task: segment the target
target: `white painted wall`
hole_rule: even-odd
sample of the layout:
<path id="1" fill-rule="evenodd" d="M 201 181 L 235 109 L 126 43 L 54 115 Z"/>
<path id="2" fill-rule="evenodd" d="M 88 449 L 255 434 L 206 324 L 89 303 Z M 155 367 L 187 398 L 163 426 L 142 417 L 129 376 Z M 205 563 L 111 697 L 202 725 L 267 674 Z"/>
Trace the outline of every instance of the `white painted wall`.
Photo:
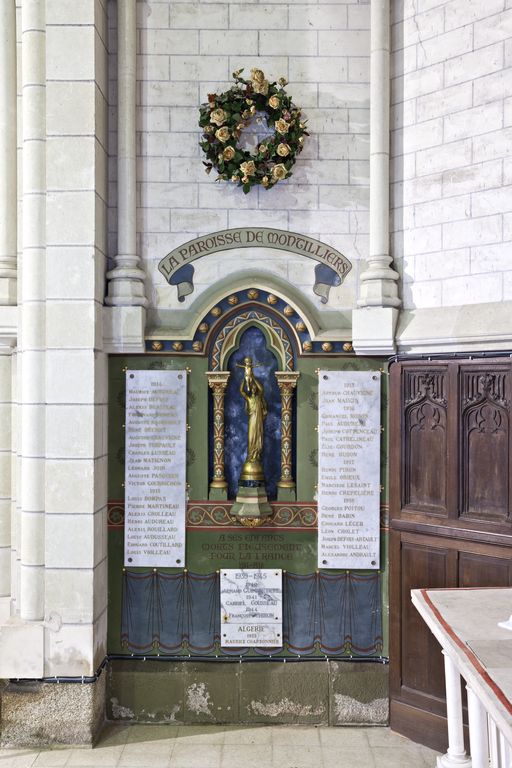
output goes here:
<path id="1" fill-rule="evenodd" d="M 512 2 L 506 0 L 396 0 L 393 4 L 392 61 L 392 251 L 402 279 L 404 309 L 434 308 L 512 300 Z M 464 335 L 461 323 L 446 331 L 451 336 Z"/>
<path id="2" fill-rule="evenodd" d="M 297 3 L 293 2 L 171 2 L 138 2 L 139 47 L 138 170 L 139 185 L 138 214 L 139 248 L 148 274 L 147 293 L 152 308 L 186 310 L 199 293 L 231 270 L 258 267 L 303 288 L 308 297 L 322 308 L 312 291 L 315 263 L 308 259 L 267 251 L 228 252 L 221 257 L 210 256 L 195 263 L 195 293 L 179 305 L 175 287 L 168 286 L 156 268 L 159 260 L 174 247 L 203 233 L 237 226 L 271 226 L 310 234 L 341 250 L 355 266 L 344 285 L 332 290 L 328 308 L 353 308 L 357 297 L 359 260 L 367 255 L 368 244 L 369 162 L 369 4 L 354 2 Z M 261 67 L 272 80 L 282 75 L 290 80 L 287 89 L 308 119 L 312 133 L 290 179 L 271 190 L 253 190 L 248 196 L 229 183 L 217 183 L 205 174 L 199 145 L 198 108 L 210 92 L 221 92 L 232 86 L 231 71 L 243 66 L 247 75 L 252 67 Z M 115 117 L 115 4 L 110 2 L 111 118 Z M 116 254 L 115 207 L 110 208 L 110 255 Z M 110 154 L 115 155 L 115 119 L 110 120 Z M 114 168 L 111 164 L 110 204 L 115 205 Z"/>

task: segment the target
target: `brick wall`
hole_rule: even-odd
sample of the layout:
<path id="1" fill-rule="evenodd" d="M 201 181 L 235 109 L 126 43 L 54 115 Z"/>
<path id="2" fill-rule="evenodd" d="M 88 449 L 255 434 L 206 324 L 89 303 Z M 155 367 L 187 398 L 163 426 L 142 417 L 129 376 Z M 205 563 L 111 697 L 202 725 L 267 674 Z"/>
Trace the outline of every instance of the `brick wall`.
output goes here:
<path id="1" fill-rule="evenodd" d="M 427 308 L 512 300 L 512 0 L 395 0 L 393 5 L 392 46 L 392 250 L 403 281 L 402 291 L 405 308 Z"/>
<path id="2" fill-rule="evenodd" d="M 227 252 L 221 257 L 210 256 L 194 263 L 196 291 L 183 305 L 177 302 L 176 289 L 166 284 L 157 269 L 158 261 L 174 247 L 203 233 L 233 227 L 253 225 L 277 227 L 310 234 L 341 250 L 355 266 L 343 286 L 332 290 L 328 308 L 353 308 L 356 298 L 360 258 L 367 256 L 369 183 L 369 5 L 362 2 L 324 2 L 307 4 L 292 2 L 168 2 L 138 2 L 139 155 L 138 226 L 141 253 L 148 275 L 147 291 L 153 308 L 186 309 L 200 292 L 232 270 L 253 268 L 256 259 L 260 270 L 275 274 L 301 288 L 321 308 L 312 291 L 314 262 L 304 258 L 265 251 Z M 248 196 L 228 182 L 218 183 L 205 174 L 199 147 L 198 108 L 210 92 L 221 92 L 232 85 L 231 72 L 239 67 L 263 69 L 272 80 L 284 75 L 290 82 L 287 89 L 308 119 L 311 135 L 290 179 L 271 190 L 253 189 Z M 115 3 L 110 3 L 111 130 L 110 153 L 115 156 Z M 116 251 L 115 207 L 110 208 L 110 255 Z M 115 166 L 111 164 L 110 202 L 115 205 Z"/>

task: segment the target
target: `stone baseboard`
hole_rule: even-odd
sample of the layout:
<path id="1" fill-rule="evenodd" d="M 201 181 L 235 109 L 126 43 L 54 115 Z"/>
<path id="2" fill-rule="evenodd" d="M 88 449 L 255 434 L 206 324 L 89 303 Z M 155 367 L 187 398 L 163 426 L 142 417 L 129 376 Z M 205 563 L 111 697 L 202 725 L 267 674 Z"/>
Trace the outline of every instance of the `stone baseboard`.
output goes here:
<path id="1" fill-rule="evenodd" d="M 303 661 L 297 663 L 267 662 L 220 663 L 200 662 L 158 662 L 149 660 L 144 661 L 118 660 L 109 663 L 107 698 L 107 719 L 121 722 L 196 724 L 257 724 L 380 725 L 388 724 L 388 665 L 367 662 Z"/>
<path id="2" fill-rule="evenodd" d="M 105 717 L 106 675 L 104 671 L 95 683 L 79 683 L 9 682 L 0 692 L 0 747 L 41 747 L 58 744 L 92 746 L 97 738 L 104 724 Z"/>

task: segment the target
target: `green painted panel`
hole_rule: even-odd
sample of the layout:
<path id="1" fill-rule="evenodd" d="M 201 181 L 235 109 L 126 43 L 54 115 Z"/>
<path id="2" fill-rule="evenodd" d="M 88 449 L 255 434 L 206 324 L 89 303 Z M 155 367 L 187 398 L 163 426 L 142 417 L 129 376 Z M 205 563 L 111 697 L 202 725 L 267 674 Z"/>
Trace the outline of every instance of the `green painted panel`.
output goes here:
<path id="1" fill-rule="evenodd" d="M 189 499 L 206 500 L 208 496 L 208 441 L 207 436 L 209 392 L 205 374 L 208 369 L 208 360 L 202 357 L 145 355 L 141 356 L 114 356 L 110 358 L 109 385 L 109 500 L 121 500 L 124 496 L 124 462 L 125 368 L 182 370 L 189 367 L 187 420 L 190 426 L 187 438 L 187 480 L 190 486 Z M 233 532 L 213 527 L 208 530 L 189 530 L 187 534 L 187 568 L 192 572 L 205 574 L 226 567 L 278 567 L 300 575 L 316 571 L 317 534 L 311 530 L 262 531 L 241 528 Z M 386 364 L 379 358 L 331 357 L 301 357 L 298 365 L 301 376 L 298 381 L 296 399 L 296 437 L 297 455 L 296 468 L 297 500 L 310 503 L 314 498 L 317 479 L 317 463 L 318 381 L 317 368 L 328 370 L 386 370 L 382 378 L 382 422 L 385 427 L 382 437 L 381 456 L 382 504 L 387 502 L 388 467 L 387 454 L 387 390 L 388 380 Z M 111 527 L 109 531 L 109 620 L 108 649 L 110 653 L 127 653 L 120 645 L 123 558 L 123 529 Z M 382 607 L 384 636 L 384 654 L 388 654 L 388 536 L 383 531 L 381 538 Z"/>
<path id="2" fill-rule="evenodd" d="M 108 535 L 108 619 L 107 652 L 112 653 L 125 653 L 126 649 L 122 648 L 120 640 L 122 620 L 122 579 L 124 544 L 124 532 L 122 528 L 109 528 Z"/>
<path id="3" fill-rule="evenodd" d="M 109 499 L 119 499 L 123 497 L 124 467 L 124 443 L 125 367 L 143 370 L 157 367 L 172 370 L 190 369 L 188 384 L 188 421 L 190 428 L 187 439 L 187 479 L 190 485 L 189 498 L 200 500 L 208 499 L 208 442 L 205 438 L 205 426 L 208 422 L 208 388 L 205 374 L 208 368 L 207 358 L 189 357 L 161 357 L 149 356 L 112 357 L 110 363 L 109 422 Z M 314 499 L 317 474 L 318 377 L 315 369 L 319 367 L 326 370 L 379 370 L 384 366 L 381 359 L 357 358 L 301 358 L 299 362 L 300 377 L 297 386 L 296 410 L 297 450 L 296 474 L 297 500 L 305 502 Z M 382 500 L 387 499 L 387 435 L 384 431 L 382 438 L 381 454 L 383 491 Z M 382 390 L 382 424 L 387 424 L 387 374 L 381 376 Z"/>

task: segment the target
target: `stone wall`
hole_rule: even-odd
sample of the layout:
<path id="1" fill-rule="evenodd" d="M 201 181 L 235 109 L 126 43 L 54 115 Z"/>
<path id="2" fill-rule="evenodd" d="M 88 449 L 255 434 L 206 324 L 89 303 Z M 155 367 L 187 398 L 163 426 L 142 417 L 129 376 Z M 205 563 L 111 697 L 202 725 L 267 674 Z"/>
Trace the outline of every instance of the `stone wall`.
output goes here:
<path id="1" fill-rule="evenodd" d="M 106 654 L 106 465 L 107 359 L 103 351 L 102 327 L 106 256 L 107 160 L 107 89 L 106 9 L 101 0 L 84 0 L 80 4 L 50 0 L 45 3 L 17 3 L 17 22 L 4 32 L 16 36 L 18 44 L 17 72 L 8 73 L 18 84 L 18 173 L 12 181 L 12 194 L 19 197 L 18 214 L 18 304 L 12 356 L 2 357 L 0 394 L 2 423 L 6 436 L 11 428 L 11 458 L 1 442 L 1 546 L 9 544 L 11 564 L 2 559 L 0 630 L 0 676 L 10 678 L 93 675 Z"/>
<path id="2" fill-rule="evenodd" d="M 512 132 L 512 6 L 505 0 L 396 0 L 392 5 L 392 202 L 393 256 L 401 273 L 404 308 L 432 308 L 512 300 L 512 161 L 510 157 Z"/>
<path id="3" fill-rule="evenodd" d="M 175 288 L 166 284 L 156 265 L 171 249 L 203 233 L 239 226 L 269 226 L 311 234 L 343 252 L 355 266 L 342 287 L 331 290 L 329 307 L 352 308 L 357 296 L 359 260 L 365 258 L 368 249 L 369 153 L 369 4 L 346 1 L 296 4 L 281 1 L 257 4 L 250 2 L 164 2 L 138 2 L 138 195 L 138 227 L 141 254 L 148 275 L 147 292 L 152 308 L 186 309 L 200 292 L 230 271 L 253 268 L 256 258 L 259 270 L 273 274 L 303 288 L 312 301 L 314 262 L 303 257 L 252 249 L 242 255 L 231 251 L 195 262 L 195 293 L 179 305 Z M 246 196 L 230 182 L 215 183 L 215 175 L 206 176 L 199 147 L 198 108 L 210 92 L 222 92 L 232 85 L 231 73 L 242 66 L 247 76 L 253 67 L 261 67 L 272 80 L 283 76 L 290 80 L 287 89 L 308 120 L 312 134 L 296 164 L 292 178 L 271 190 L 254 189 Z M 111 115 L 115 117 L 115 3 L 110 3 Z M 110 209 L 110 255 L 116 252 L 116 210 Z M 115 121 L 111 119 L 111 154 L 115 152 Z M 115 206 L 115 184 L 113 180 L 110 201 Z"/>

